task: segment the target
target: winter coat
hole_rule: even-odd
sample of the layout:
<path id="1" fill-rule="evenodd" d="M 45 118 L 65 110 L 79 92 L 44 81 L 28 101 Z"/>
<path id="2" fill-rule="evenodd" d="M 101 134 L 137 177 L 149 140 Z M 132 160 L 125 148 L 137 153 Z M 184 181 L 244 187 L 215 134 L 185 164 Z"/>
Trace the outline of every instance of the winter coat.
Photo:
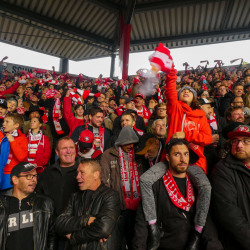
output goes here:
<path id="1" fill-rule="evenodd" d="M 75 118 L 74 114 L 71 111 L 71 99 L 68 97 L 64 97 L 63 102 L 63 116 L 70 129 L 69 137 L 72 134 L 76 127 L 84 125 L 85 120 L 83 119 L 79 119 Z"/>
<path id="2" fill-rule="evenodd" d="M 49 139 L 46 135 L 42 135 L 42 137 L 38 146 L 38 148 L 36 152 L 35 161 L 33 163 L 37 164 L 37 166 L 40 166 L 45 167 L 48 163 L 50 159 L 51 155 L 51 148 Z M 28 143 L 30 143 L 29 138 L 27 135 Z M 25 160 L 28 161 L 28 158 Z"/>
<path id="3" fill-rule="evenodd" d="M 33 216 L 33 235 L 35 250 L 56 250 L 55 220 L 54 209 L 54 205 L 50 198 L 46 196 L 34 193 L 32 196 L 30 203 L 32 204 Z M 7 238 L 8 226 L 9 210 L 10 201 L 13 191 L 11 188 L 8 192 L 0 202 L 0 250 L 5 250 L 5 246 Z"/>
<path id="4" fill-rule="evenodd" d="M 16 137 L 14 137 L 14 141 L 10 142 L 10 150 L 9 154 L 13 154 L 13 156 L 9 165 L 4 168 L 4 174 L 10 174 L 13 167 L 19 163 L 24 161 L 28 155 L 28 141 L 25 135 L 19 130 L 18 131 L 18 136 Z M 0 141 L 4 136 L 4 135 L 1 131 L 0 134 Z"/>
<path id="5" fill-rule="evenodd" d="M 42 128 L 43 126 L 43 131 L 44 135 L 46 135 L 49 139 L 51 148 L 53 148 L 53 138 L 52 136 L 50 127 L 48 123 L 47 124 L 43 123 Z M 30 127 L 30 120 L 26 121 L 25 120 L 23 127 L 23 132 L 24 134 L 28 134 Z"/>
<path id="6" fill-rule="evenodd" d="M 162 178 L 153 184 L 154 201 L 155 200 L 157 212 L 157 222 L 164 232 L 164 236 L 160 240 L 160 249 L 173 250 L 185 250 L 188 242 L 190 238 L 190 233 L 194 226 L 195 206 L 195 202 L 191 208 L 188 212 L 181 209 L 175 206 L 171 200 L 165 186 Z M 147 249 L 148 231 L 148 223 L 145 219 L 141 203 L 140 203 L 137 211 L 135 228 L 134 229 L 133 250 L 143 250 Z M 222 250 L 221 245 L 216 234 L 216 229 L 213 224 L 209 216 L 209 222 L 207 218 L 206 226 L 203 231 L 202 240 L 202 247 L 199 249 L 208 250 Z"/>
<path id="7" fill-rule="evenodd" d="M 211 177 L 212 190 L 211 199 L 211 205 L 213 209 L 220 227 L 221 239 L 225 250 L 243 250 L 250 249 L 250 169 L 244 165 L 244 164 L 229 153 L 225 159 L 220 161 L 214 168 Z"/>
<path id="8" fill-rule="evenodd" d="M 102 250 L 115 250 L 119 249 L 120 241 L 120 235 L 118 227 L 118 220 L 120 215 L 119 200 L 119 196 L 117 192 L 107 187 L 102 183 L 93 194 L 91 203 L 87 212 L 84 208 L 84 199 L 85 191 L 79 191 L 71 196 L 68 204 L 56 221 L 56 230 L 58 234 L 63 236 L 72 233 L 70 239 L 67 243 L 65 249 L 77 250 L 77 249 Z M 96 218 L 94 222 L 89 226 L 87 225 L 88 221 L 91 216 Z M 108 238 L 107 242 L 100 243 L 99 239 Z"/>
<path id="9" fill-rule="evenodd" d="M 221 104 L 220 113 L 224 115 L 225 112 L 227 108 L 229 108 L 231 106 L 230 101 L 234 96 L 232 92 L 231 91 L 226 94 L 225 95 L 222 99 L 221 97 Z"/>
<path id="10" fill-rule="evenodd" d="M 182 131 L 185 133 L 185 139 L 189 142 L 191 147 L 196 153 L 200 157 L 196 164 L 201 167 L 206 174 L 206 159 L 203 154 L 204 150 L 204 146 L 211 144 L 212 140 L 212 134 L 204 111 L 199 109 L 194 110 L 185 103 L 177 100 L 176 81 L 177 78 L 176 74 L 176 70 L 171 70 L 166 81 L 165 91 L 167 102 L 168 128 L 167 142 L 169 141 L 174 133 Z"/>
<path id="11" fill-rule="evenodd" d="M 37 192 L 49 196 L 55 204 L 56 217 L 60 214 L 66 205 L 71 195 L 79 190 L 76 178 L 77 174 L 78 161 L 74 164 L 72 169 L 63 176 L 60 169 L 60 160 L 58 159 L 55 164 L 47 167 L 41 175 L 39 179 L 38 178 Z"/>

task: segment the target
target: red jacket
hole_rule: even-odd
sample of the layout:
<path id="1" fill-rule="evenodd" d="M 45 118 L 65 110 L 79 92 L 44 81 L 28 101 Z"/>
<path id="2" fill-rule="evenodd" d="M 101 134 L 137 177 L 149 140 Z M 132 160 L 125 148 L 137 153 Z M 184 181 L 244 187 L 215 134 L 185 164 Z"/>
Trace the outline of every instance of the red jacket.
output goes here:
<path id="1" fill-rule="evenodd" d="M 176 74 L 177 70 L 172 69 L 166 81 L 165 91 L 167 102 L 168 128 L 168 133 L 166 142 L 168 142 L 171 138 L 174 133 L 183 131 L 185 134 L 185 139 L 189 142 L 191 147 L 196 153 L 200 158 L 196 163 L 196 165 L 200 166 L 206 174 L 207 167 L 206 159 L 203 154 L 204 150 L 204 146 L 206 146 L 212 143 L 212 133 L 206 118 L 204 111 L 198 109 L 194 110 L 185 103 L 177 100 L 176 81 L 177 77 Z M 163 154 L 164 159 L 165 161 L 165 154 Z"/>
<path id="2" fill-rule="evenodd" d="M 27 158 L 28 154 L 28 142 L 26 137 L 19 129 L 18 132 L 19 136 L 15 137 L 13 142 L 10 142 L 10 149 L 9 156 L 12 155 L 13 155 L 9 164 L 6 164 L 5 168 L 4 169 L 4 174 L 10 174 L 13 167 L 19 163 L 24 161 Z M 4 135 L 1 131 L 0 133 L 0 138 L 1 140 L 4 136 Z"/>
<path id="3" fill-rule="evenodd" d="M 0 91 L 0 96 L 2 96 L 6 94 L 14 94 L 17 89 L 20 85 L 19 81 L 18 83 L 17 81 L 14 85 L 7 89 L 3 91 Z"/>
<path id="4" fill-rule="evenodd" d="M 36 161 L 32 162 L 37 164 L 37 166 L 43 166 L 41 167 L 47 166 L 45 165 L 49 162 L 51 155 L 51 149 L 50 142 L 48 136 L 44 135 L 43 135 L 37 150 L 35 160 Z M 28 157 L 27 156 L 26 161 L 28 161 Z M 27 138 L 28 140 L 28 137 Z"/>
<path id="5" fill-rule="evenodd" d="M 79 119 L 75 118 L 74 114 L 71 111 L 71 99 L 68 97 L 64 97 L 63 104 L 63 116 L 70 129 L 69 138 L 73 132 L 74 131 L 76 127 L 83 125 L 84 125 L 84 119 Z"/>

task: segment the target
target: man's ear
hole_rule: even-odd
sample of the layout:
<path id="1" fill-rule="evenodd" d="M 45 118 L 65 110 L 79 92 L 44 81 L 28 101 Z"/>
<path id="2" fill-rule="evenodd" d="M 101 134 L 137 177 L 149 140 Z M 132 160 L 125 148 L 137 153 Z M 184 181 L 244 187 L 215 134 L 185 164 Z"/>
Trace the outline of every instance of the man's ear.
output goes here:
<path id="1" fill-rule="evenodd" d="M 14 125 L 15 129 L 19 129 L 19 125 L 20 127 L 19 123 L 15 123 Z"/>
<path id="2" fill-rule="evenodd" d="M 166 159 L 169 163 L 170 159 L 170 157 L 167 153 L 166 155 Z"/>
<path id="3" fill-rule="evenodd" d="M 100 179 L 100 172 L 99 171 L 95 171 L 94 174 L 94 178 L 96 181 L 99 177 Z"/>

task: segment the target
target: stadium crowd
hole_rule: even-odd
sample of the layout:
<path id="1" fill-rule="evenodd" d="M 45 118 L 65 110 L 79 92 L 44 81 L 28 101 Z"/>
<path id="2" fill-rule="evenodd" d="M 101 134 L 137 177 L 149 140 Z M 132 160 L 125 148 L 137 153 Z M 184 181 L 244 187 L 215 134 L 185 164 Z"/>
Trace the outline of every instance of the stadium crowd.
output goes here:
<path id="1" fill-rule="evenodd" d="M 90 250 L 186 250 L 208 249 L 213 250 L 231 250 L 250 249 L 250 70 L 242 65 L 238 67 L 222 68 L 220 64 L 211 69 L 199 67 L 194 69 L 177 72 L 169 51 L 159 45 L 160 52 L 165 53 L 171 62 L 166 62 L 155 54 L 150 58 L 154 73 L 156 65 L 161 73 L 150 75 L 139 69 L 136 76 L 118 80 L 107 78 L 85 79 L 81 73 L 75 78 L 66 73 L 59 75 L 54 71 L 34 69 L 32 73 L 23 71 L 14 74 L 3 69 L 5 57 L 0 62 L 0 234 L 0 250 L 32 249 L 39 250 L 85 249 Z M 143 95 L 148 82 L 152 88 L 151 94 Z"/>

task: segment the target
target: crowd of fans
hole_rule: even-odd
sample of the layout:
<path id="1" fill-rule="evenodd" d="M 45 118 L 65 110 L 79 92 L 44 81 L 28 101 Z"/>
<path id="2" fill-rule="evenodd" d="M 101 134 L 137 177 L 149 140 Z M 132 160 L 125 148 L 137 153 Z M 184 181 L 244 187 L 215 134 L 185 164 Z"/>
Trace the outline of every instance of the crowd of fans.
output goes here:
<path id="1" fill-rule="evenodd" d="M 0 236 L 0 249 L 10 250 L 25 249 L 42 249 L 135 250 L 189 250 L 208 249 L 215 250 L 250 249 L 250 68 L 237 67 L 188 70 L 178 73 L 172 64 L 168 71 L 149 77 L 144 74 L 143 70 L 138 70 L 136 76 L 118 80 L 100 77 L 86 81 L 81 74 L 76 78 L 72 78 L 66 73 L 58 75 L 54 69 L 50 71 L 36 69 L 31 73 L 23 71 L 13 74 L 2 68 L 7 56 L 0 61 Z M 145 84 L 149 79 L 153 88 L 150 95 L 144 96 Z"/>

